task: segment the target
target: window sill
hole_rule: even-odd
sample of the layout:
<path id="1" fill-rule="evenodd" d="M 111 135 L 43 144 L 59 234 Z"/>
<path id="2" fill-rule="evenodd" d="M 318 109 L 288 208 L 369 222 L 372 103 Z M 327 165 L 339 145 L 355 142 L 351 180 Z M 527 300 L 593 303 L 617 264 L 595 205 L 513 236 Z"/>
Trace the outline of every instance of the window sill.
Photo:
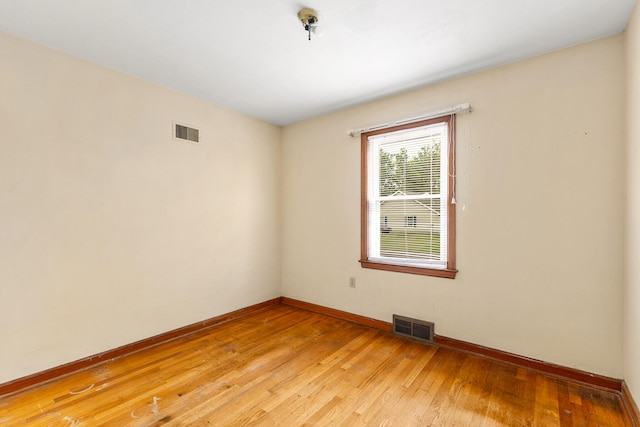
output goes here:
<path id="1" fill-rule="evenodd" d="M 454 279 L 458 270 L 452 269 L 438 269 L 418 267 L 393 264 L 375 262 L 368 260 L 360 260 L 361 266 L 363 268 L 375 269 L 380 270 L 413 274 L 443 278 Z"/>

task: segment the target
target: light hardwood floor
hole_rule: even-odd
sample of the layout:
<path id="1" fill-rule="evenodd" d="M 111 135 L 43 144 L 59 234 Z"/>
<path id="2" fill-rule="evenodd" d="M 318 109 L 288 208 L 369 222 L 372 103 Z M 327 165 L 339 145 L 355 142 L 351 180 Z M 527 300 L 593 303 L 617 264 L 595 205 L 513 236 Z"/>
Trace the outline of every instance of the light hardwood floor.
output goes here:
<path id="1" fill-rule="evenodd" d="M 226 426 L 231 425 L 332 426 L 632 426 L 624 413 L 619 394 L 546 376 L 499 362 L 442 347 L 425 345 L 370 328 L 284 305 L 278 306 L 99 366 L 20 393 L 0 398 L 0 426 Z"/>

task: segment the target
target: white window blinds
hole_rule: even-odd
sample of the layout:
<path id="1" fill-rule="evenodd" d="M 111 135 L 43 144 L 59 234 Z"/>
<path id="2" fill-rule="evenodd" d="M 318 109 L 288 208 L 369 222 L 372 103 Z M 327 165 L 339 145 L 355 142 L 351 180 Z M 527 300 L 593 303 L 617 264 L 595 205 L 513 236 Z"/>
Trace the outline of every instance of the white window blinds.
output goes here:
<path id="1" fill-rule="evenodd" d="M 447 229 L 449 136 L 448 121 L 443 121 L 420 127 L 368 136 L 367 182 L 368 226 L 368 260 L 377 262 L 442 269 L 447 268 Z"/>

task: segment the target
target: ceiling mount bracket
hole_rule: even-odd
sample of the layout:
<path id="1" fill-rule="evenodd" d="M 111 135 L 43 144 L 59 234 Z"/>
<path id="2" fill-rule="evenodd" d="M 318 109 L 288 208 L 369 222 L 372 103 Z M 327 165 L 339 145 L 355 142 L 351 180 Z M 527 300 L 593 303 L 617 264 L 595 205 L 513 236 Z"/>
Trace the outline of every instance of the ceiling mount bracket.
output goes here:
<path id="1" fill-rule="evenodd" d="M 311 40 L 311 33 L 315 31 L 316 26 L 319 20 L 317 11 L 313 9 L 309 8 L 304 8 L 299 11 L 297 15 L 299 19 L 303 25 L 304 29 L 308 32 L 308 40 Z"/>

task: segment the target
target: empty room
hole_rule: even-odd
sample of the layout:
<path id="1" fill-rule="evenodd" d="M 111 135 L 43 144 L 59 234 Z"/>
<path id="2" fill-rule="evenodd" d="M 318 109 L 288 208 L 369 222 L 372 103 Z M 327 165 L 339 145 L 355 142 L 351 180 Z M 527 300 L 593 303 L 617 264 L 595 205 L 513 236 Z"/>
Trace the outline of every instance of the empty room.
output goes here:
<path id="1" fill-rule="evenodd" d="M 285 426 L 640 426 L 640 7 L 635 0 L 339 1 L 150 1 L 0 0 L 0 426 L 71 426 L 234 425 Z"/>

